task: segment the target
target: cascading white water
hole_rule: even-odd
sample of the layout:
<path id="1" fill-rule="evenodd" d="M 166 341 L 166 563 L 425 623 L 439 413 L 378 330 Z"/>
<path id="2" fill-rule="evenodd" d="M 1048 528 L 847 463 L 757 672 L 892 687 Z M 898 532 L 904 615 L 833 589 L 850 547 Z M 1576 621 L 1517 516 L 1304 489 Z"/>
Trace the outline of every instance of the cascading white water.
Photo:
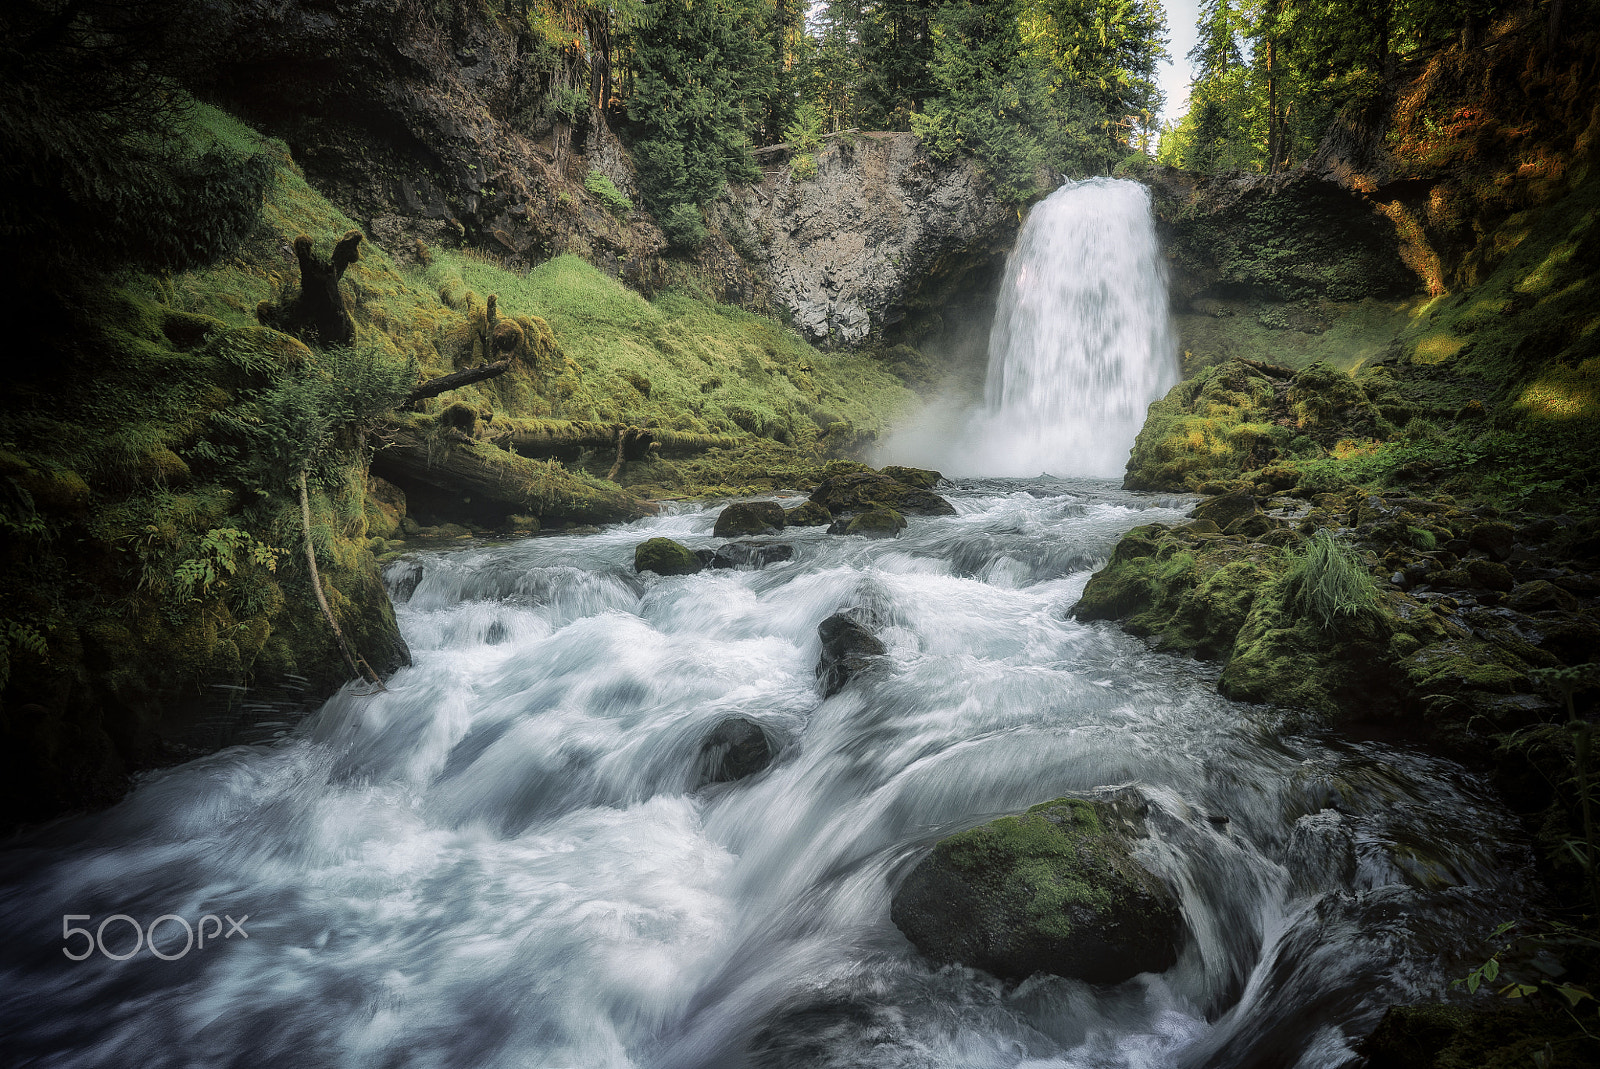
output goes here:
<path id="1" fill-rule="evenodd" d="M 236 747 L 148 778 L 122 805 L 0 850 L 0 1044 L 14 1062 L 68 1069 L 234 1067 L 473 1069 L 1336 1069 L 1387 1003 L 1440 995 L 1477 935 L 1524 908 L 1529 892 L 1511 821 L 1450 764 L 1389 747 L 1280 733 L 1271 714 L 1219 698 L 1212 669 L 1068 615 L 1094 565 L 1135 523 L 1179 520 L 1188 501 L 1144 498 L 1097 484 L 1033 481 L 946 490 L 959 515 L 921 519 L 892 542 L 786 531 L 795 558 L 763 569 L 667 578 L 633 574 L 632 547 L 657 534 L 709 547 L 715 509 L 683 511 L 595 534 L 417 555 L 389 571 L 414 663 L 374 696 L 348 690 L 274 744 Z M 1173 969 L 1105 988 L 1040 974 L 1019 985 L 922 960 L 891 923 L 889 901 L 901 877 L 940 836 L 1053 797 L 1130 784 L 1151 806 L 1141 858 L 1178 891 L 1190 937 Z M 817 687 L 818 622 L 845 605 L 871 609 L 892 664 L 825 700 Z M 699 744 L 729 715 L 759 722 L 779 749 L 771 767 L 746 780 L 694 789 Z M 248 934 L 186 950 L 178 920 L 245 915 Z M 63 918 L 92 935 L 109 916 L 104 948 L 76 961 L 84 936 L 63 940 Z M 156 949 L 134 947 L 131 927 L 169 915 Z"/>
<path id="2" fill-rule="evenodd" d="M 1177 381 L 1176 344 L 1170 324 L 1165 265 L 1155 233 L 1148 188 L 1136 182 L 1096 178 L 1064 185 L 1030 210 L 1007 267 L 988 346 L 988 370 L 983 407 L 967 416 L 963 432 L 952 435 L 946 418 L 935 417 L 894 436 L 881 451 L 882 460 L 935 466 L 944 472 L 964 475 L 1120 477 L 1149 406 Z"/>

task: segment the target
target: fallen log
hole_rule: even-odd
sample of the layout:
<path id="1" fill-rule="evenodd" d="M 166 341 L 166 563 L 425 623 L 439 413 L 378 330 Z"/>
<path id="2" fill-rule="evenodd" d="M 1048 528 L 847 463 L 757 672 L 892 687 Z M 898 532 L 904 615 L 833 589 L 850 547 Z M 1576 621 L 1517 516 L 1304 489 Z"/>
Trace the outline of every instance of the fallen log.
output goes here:
<path id="1" fill-rule="evenodd" d="M 506 514 L 528 514 L 583 523 L 624 522 L 656 513 L 656 506 L 618 488 L 598 486 L 579 478 L 556 464 L 534 461 L 450 429 L 427 434 L 427 424 L 414 420 L 390 424 L 378 435 L 383 443 L 373 456 L 371 473 L 402 487 L 423 486 L 442 493 L 470 499 L 477 510 L 494 509 Z"/>
<path id="2" fill-rule="evenodd" d="M 638 460 L 650 452 L 663 456 L 686 455 L 713 449 L 734 447 L 742 440 L 736 436 L 712 435 L 639 427 L 623 423 L 607 423 L 588 421 L 497 419 L 483 437 L 504 448 L 525 456 L 550 456 L 582 449 L 616 449 L 620 438 L 625 438 L 625 460 Z"/>
<path id="3" fill-rule="evenodd" d="M 503 374 L 510 369 L 510 361 L 506 360 L 458 371 L 430 379 L 418 385 L 407 395 L 405 403 L 409 405 L 420 400 L 436 396 L 444 392 L 476 383 Z"/>

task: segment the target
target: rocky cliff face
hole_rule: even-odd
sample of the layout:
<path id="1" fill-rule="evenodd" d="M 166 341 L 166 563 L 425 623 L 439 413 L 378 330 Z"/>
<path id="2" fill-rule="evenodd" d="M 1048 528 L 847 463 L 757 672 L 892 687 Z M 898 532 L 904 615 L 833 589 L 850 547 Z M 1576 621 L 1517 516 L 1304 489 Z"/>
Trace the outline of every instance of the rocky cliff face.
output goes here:
<path id="1" fill-rule="evenodd" d="M 795 325 L 813 344 L 855 346 L 874 334 L 890 333 L 918 308 L 930 303 L 955 280 L 986 274 L 1016 234 L 1017 214 L 999 202 L 975 164 L 965 160 L 942 166 L 933 164 L 910 133 L 868 133 L 836 138 L 819 154 L 817 177 L 799 182 L 783 167 L 769 171 L 762 185 L 732 191 L 718 207 L 718 221 L 724 230 L 752 232 L 759 241 L 758 269 L 770 283 L 773 301 L 790 315 Z"/>

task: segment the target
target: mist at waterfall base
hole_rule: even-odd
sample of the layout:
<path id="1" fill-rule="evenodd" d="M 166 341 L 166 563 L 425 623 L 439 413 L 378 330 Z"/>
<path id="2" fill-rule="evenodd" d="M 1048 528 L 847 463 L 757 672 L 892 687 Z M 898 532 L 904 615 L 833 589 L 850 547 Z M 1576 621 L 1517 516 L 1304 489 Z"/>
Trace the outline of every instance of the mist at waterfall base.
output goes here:
<path id="1" fill-rule="evenodd" d="M 15 1063 L 64 1067 L 808 1067 L 985 1069 L 1341 1066 L 1387 1004 L 1435 996 L 1473 964 L 1480 935 L 1524 908 L 1531 891 L 1511 821 L 1452 764 L 1389 746 L 1283 732 L 1273 712 L 1220 699 L 1210 666 L 1160 654 L 1112 627 L 1068 617 L 1091 571 L 1130 526 L 1179 520 L 1190 501 L 1128 494 L 1100 481 L 971 481 L 948 491 L 956 516 L 913 519 L 900 539 L 877 541 L 787 529 L 795 558 L 766 568 L 664 578 L 632 572 L 633 547 L 653 535 L 709 547 L 717 507 L 695 507 L 595 534 L 419 554 L 391 565 L 387 575 L 415 661 L 372 697 L 351 688 L 274 742 L 233 748 L 147 778 L 115 809 L 48 828 L 0 853 L 0 1045 Z M 1042 974 L 1017 985 L 920 958 L 888 918 L 892 890 L 937 838 L 1046 799 L 1134 789 L 1150 806 L 1138 857 L 1179 893 L 1188 934 L 1175 967 L 1107 988 Z M 106 917 L 245 916 L 248 936 L 185 949 L 176 923 L 128 960 L 65 960 L 62 917 L 94 932 Z M 890 651 L 883 666 L 823 701 L 816 678 L 819 621 L 844 606 L 867 611 Z M 694 789 L 697 751 L 710 732 L 730 715 L 758 722 L 778 751 L 772 767 L 746 780 Z M 132 930 L 120 920 L 102 933 L 111 954 L 132 948 Z"/>
<path id="2" fill-rule="evenodd" d="M 1030 210 L 1007 266 L 990 337 L 983 405 L 973 409 L 948 396 L 931 403 L 908 425 L 887 438 L 873 457 L 878 464 L 911 464 L 963 476 L 1063 476 L 1120 477 L 1149 405 L 1177 382 L 1176 342 L 1170 326 L 1165 265 L 1156 236 L 1148 188 L 1136 182 L 1098 178 L 1065 184 Z"/>

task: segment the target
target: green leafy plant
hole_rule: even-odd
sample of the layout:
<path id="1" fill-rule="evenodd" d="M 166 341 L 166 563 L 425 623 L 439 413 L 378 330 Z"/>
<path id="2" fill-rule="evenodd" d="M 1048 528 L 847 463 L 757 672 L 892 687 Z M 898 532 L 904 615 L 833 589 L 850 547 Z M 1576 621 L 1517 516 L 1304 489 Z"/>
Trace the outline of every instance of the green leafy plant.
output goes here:
<path id="1" fill-rule="evenodd" d="M 1558 951 L 1600 951 L 1600 941 L 1579 929 L 1556 920 L 1514 935 L 1512 931 L 1527 922 L 1513 919 L 1498 926 L 1489 937 L 1499 942 L 1491 956 L 1464 976 L 1451 980 L 1451 987 L 1464 987 L 1474 995 L 1486 984 L 1501 984 L 1492 990 L 1505 998 L 1539 1000 L 1559 1008 L 1587 1039 L 1600 1044 L 1600 1035 L 1585 1024 L 1579 1013 L 1600 1015 L 1600 1001 L 1587 987 L 1567 979 L 1567 970 L 1558 957 Z M 1549 1043 L 1544 1050 L 1531 1053 L 1535 1066 L 1549 1066 L 1553 1053 Z"/>
<path id="2" fill-rule="evenodd" d="M 585 178 L 585 188 L 600 200 L 613 213 L 620 216 L 625 215 L 633 209 L 632 201 L 620 191 L 611 179 L 597 170 L 591 170 Z"/>
<path id="3" fill-rule="evenodd" d="M 818 171 L 817 156 L 822 147 L 823 116 L 814 103 L 808 102 L 797 109 L 795 119 L 784 129 L 784 137 L 789 146 L 791 154 L 790 165 L 791 175 L 798 180 L 808 180 L 815 177 Z"/>
<path id="4" fill-rule="evenodd" d="M 235 527 L 209 529 L 202 539 L 196 556 L 180 563 L 174 573 L 172 591 L 180 602 L 199 601 L 227 582 L 228 577 L 237 575 L 244 565 L 252 564 L 269 572 L 276 572 L 278 560 L 286 551 L 258 541 L 247 533 Z"/>
<path id="5" fill-rule="evenodd" d="M 1375 609 L 1378 597 L 1375 585 L 1353 550 L 1337 540 L 1327 528 L 1318 530 L 1301 551 L 1286 549 L 1285 554 L 1290 560 L 1289 568 L 1282 581 L 1286 606 L 1293 616 L 1311 619 L 1321 630 L 1331 631 L 1352 618 Z"/>

